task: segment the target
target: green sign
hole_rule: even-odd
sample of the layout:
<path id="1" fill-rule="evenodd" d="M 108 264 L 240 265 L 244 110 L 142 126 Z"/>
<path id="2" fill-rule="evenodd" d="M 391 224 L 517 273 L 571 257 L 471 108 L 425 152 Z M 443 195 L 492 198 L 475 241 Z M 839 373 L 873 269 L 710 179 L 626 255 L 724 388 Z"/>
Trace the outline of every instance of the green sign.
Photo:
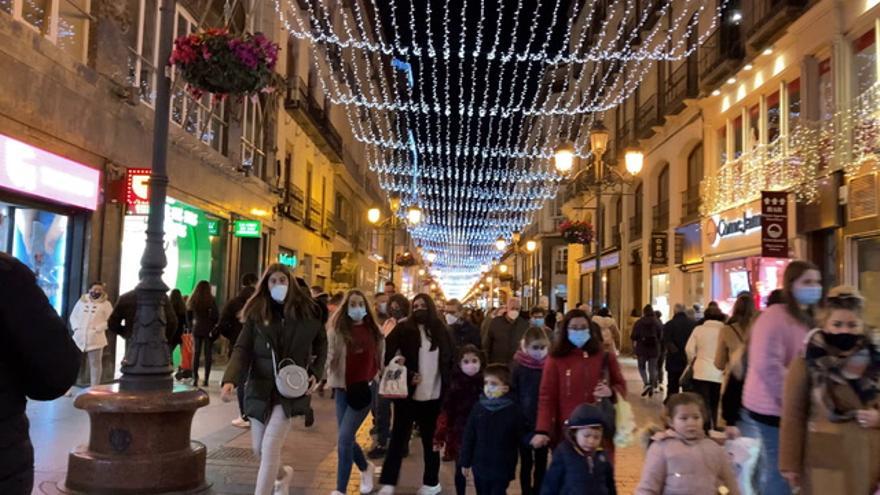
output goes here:
<path id="1" fill-rule="evenodd" d="M 261 222 L 256 220 L 235 220 L 233 226 L 233 233 L 235 237 L 257 238 L 261 237 Z"/>
<path id="2" fill-rule="evenodd" d="M 220 235 L 220 228 L 218 220 L 210 220 L 210 219 L 206 221 L 209 236 L 215 236 L 215 237 Z"/>
<path id="3" fill-rule="evenodd" d="M 284 252 L 280 252 L 278 256 L 278 262 L 291 268 L 295 268 L 298 264 L 298 259 L 295 253 Z"/>

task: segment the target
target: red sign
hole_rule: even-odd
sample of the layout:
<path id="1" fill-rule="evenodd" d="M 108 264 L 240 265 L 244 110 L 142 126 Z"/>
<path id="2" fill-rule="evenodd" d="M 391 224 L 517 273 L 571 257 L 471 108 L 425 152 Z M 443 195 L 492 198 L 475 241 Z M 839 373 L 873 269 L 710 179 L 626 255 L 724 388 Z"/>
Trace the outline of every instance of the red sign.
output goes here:
<path id="1" fill-rule="evenodd" d="M 149 212 L 149 181 L 151 170 L 149 169 L 130 168 L 126 170 L 126 183 L 125 198 L 127 214 L 132 215 L 147 215 Z"/>
<path id="2" fill-rule="evenodd" d="M 0 135 L 0 187 L 6 188 L 26 194 L 91 210 L 97 209 L 100 186 L 100 171 L 43 150 L 6 136 Z"/>
<path id="3" fill-rule="evenodd" d="M 780 258 L 789 258 L 788 231 L 788 192 L 762 191 L 762 208 L 761 225 L 762 236 L 761 243 L 763 257 Z"/>

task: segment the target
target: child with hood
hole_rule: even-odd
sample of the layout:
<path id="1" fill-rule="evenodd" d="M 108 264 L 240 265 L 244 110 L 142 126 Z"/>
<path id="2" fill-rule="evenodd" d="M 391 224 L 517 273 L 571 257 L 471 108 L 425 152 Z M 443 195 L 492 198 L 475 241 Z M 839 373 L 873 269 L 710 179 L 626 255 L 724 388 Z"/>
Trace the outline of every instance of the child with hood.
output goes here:
<path id="1" fill-rule="evenodd" d="M 541 495 L 616 495 L 616 491 L 613 467 L 607 455 L 602 448 L 606 419 L 602 411 L 594 405 L 582 404 L 574 410 L 567 422 L 563 442 L 554 450 L 552 463 L 541 488 Z"/>
<path id="2" fill-rule="evenodd" d="M 522 495 L 531 495 L 539 492 L 547 467 L 549 447 L 533 448 L 529 443 L 537 421 L 538 397 L 543 370 L 546 360 L 550 343 L 543 326 L 531 326 L 525 334 L 521 348 L 514 356 L 514 365 L 512 371 L 512 395 L 522 411 L 527 439 L 520 447 L 520 482 Z"/>
<path id="3" fill-rule="evenodd" d="M 460 349 L 458 365 L 452 372 L 449 390 L 444 400 L 437 423 L 434 439 L 434 449 L 438 451 L 443 450 L 444 454 L 443 459 L 447 461 L 452 460 L 456 461 L 455 478 L 456 495 L 464 495 L 466 491 L 466 480 L 461 471 L 461 466 L 459 462 L 459 453 L 467 421 L 473 407 L 478 401 L 483 388 L 483 374 L 481 369 L 483 360 L 482 353 L 477 347 L 471 344 L 466 344 Z"/>

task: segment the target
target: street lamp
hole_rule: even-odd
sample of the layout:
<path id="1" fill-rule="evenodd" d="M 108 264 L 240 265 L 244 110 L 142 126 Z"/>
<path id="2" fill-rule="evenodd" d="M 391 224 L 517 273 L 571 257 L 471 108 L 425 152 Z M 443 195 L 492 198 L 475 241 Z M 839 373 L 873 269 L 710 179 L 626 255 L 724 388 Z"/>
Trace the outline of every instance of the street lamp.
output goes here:
<path id="1" fill-rule="evenodd" d="M 410 224 L 414 226 L 421 223 L 422 217 L 422 213 L 421 209 L 417 206 L 413 205 L 408 208 L 407 213 L 407 218 Z"/>
<path id="2" fill-rule="evenodd" d="M 378 226 L 385 225 L 390 232 L 391 236 L 391 241 L 389 261 L 390 269 L 390 282 L 394 283 L 394 258 L 396 247 L 396 233 L 400 226 L 400 220 L 398 216 L 401 206 L 402 201 L 398 194 L 392 194 L 389 198 L 389 203 L 391 214 L 386 220 L 382 221 L 382 213 L 379 207 L 370 208 L 367 212 L 367 219 L 370 224 Z M 416 205 L 412 205 L 407 208 L 406 215 L 406 222 L 410 225 L 415 226 L 422 222 L 422 210 Z"/>
<path id="3" fill-rule="evenodd" d="M 537 245 L 536 241 L 532 240 L 530 240 L 526 242 L 526 249 L 529 253 L 533 253 L 536 249 Z"/>
<path id="4" fill-rule="evenodd" d="M 639 174 L 642 170 L 644 159 L 644 155 L 642 151 L 636 148 L 628 148 L 625 153 L 625 165 L 627 172 L 634 176 Z"/>
<path id="5" fill-rule="evenodd" d="M 378 223 L 381 217 L 381 212 L 379 208 L 370 208 L 367 213 L 367 216 L 369 223 L 374 224 Z"/>
<path id="6" fill-rule="evenodd" d="M 555 166 L 558 171 L 563 174 L 568 174 L 573 168 L 575 157 L 575 150 L 573 144 L 569 142 L 566 142 L 555 152 Z"/>
<path id="7" fill-rule="evenodd" d="M 426 260 L 430 263 L 434 263 L 434 260 L 435 262 L 437 256 L 436 252 L 432 251 L 429 251 L 426 255 Z"/>
<path id="8" fill-rule="evenodd" d="M 495 246 L 498 251 L 502 251 L 502 252 L 506 249 L 507 245 L 507 243 L 503 236 L 499 236 L 496 240 L 495 242 Z"/>
<path id="9" fill-rule="evenodd" d="M 509 268 L 506 264 L 503 264 L 499 266 L 499 272 L 503 274 L 505 274 L 508 272 Z"/>

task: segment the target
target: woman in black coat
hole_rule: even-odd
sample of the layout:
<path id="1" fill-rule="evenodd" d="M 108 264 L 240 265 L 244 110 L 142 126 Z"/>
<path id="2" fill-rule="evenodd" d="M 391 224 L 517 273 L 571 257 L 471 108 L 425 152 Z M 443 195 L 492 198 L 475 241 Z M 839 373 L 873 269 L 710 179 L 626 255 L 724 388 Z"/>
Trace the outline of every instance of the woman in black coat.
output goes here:
<path id="1" fill-rule="evenodd" d="M 192 332 L 194 340 L 193 375 L 193 384 L 198 385 L 198 375 L 200 364 L 200 356 L 204 351 L 205 361 L 205 370 L 203 386 L 208 386 L 212 361 L 212 342 L 217 337 L 213 333 L 219 318 L 219 312 L 208 281 L 202 280 L 196 286 L 189 298 L 187 309 L 187 323 Z"/>
<path id="2" fill-rule="evenodd" d="M 433 299 L 428 294 L 417 294 L 413 300 L 411 316 L 396 326 L 386 338 L 385 355 L 385 365 L 395 358 L 407 368 L 408 398 L 394 401 L 394 415 L 390 445 L 383 467 L 380 482 L 384 487 L 380 493 L 393 493 L 393 488 L 398 482 L 403 453 L 408 445 L 414 423 L 418 424 L 424 452 L 423 492 L 439 493 L 439 477 L 440 457 L 433 447 L 436 422 L 440 412 L 442 394 L 449 383 L 454 357 L 454 350 L 449 331 L 440 319 Z"/>

